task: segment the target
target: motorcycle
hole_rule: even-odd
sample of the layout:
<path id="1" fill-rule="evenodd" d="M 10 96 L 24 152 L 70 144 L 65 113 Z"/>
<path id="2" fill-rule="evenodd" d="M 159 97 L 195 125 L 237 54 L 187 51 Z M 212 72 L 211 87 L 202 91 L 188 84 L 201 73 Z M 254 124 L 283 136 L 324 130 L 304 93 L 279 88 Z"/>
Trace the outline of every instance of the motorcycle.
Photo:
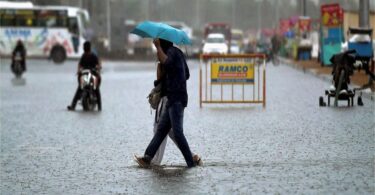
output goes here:
<path id="1" fill-rule="evenodd" d="M 13 59 L 13 62 L 11 68 L 12 71 L 18 79 L 19 78 L 21 77 L 23 72 L 24 72 L 22 65 L 22 60 L 23 60 L 21 55 L 20 52 L 17 52 Z"/>
<path id="2" fill-rule="evenodd" d="M 80 84 L 81 90 L 82 88 L 81 101 L 83 108 L 84 111 L 93 111 L 97 105 L 98 104 L 97 99 L 96 92 L 95 94 L 94 80 L 97 79 L 92 73 L 92 71 L 88 69 L 85 69 L 81 71 Z"/>

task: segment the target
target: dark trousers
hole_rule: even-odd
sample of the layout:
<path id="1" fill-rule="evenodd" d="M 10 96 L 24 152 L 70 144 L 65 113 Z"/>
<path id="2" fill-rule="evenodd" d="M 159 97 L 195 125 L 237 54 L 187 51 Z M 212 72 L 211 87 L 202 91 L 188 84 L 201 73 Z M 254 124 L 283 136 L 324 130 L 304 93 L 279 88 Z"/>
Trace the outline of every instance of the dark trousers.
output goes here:
<path id="1" fill-rule="evenodd" d="M 160 117 L 159 122 L 156 128 L 157 128 L 153 138 L 147 148 L 145 152 L 145 158 L 150 161 L 155 155 L 159 147 L 165 138 L 168 134 L 171 128 L 172 128 L 175 138 L 176 143 L 178 147 L 182 153 L 184 157 L 188 167 L 193 167 L 194 165 L 192 154 L 189 147 L 188 143 L 184 135 L 183 130 L 183 122 L 184 108 L 181 102 L 175 102 L 169 106 L 167 111 L 162 113 Z"/>
<path id="2" fill-rule="evenodd" d="M 93 73 L 96 77 L 98 80 L 97 87 L 95 91 L 97 99 L 98 107 L 98 108 L 100 111 L 102 107 L 101 102 L 101 95 L 100 90 L 101 78 L 99 74 L 95 73 Z M 71 105 L 74 109 L 76 105 L 81 96 L 82 92 L 82 89 L 80 87 L 80 80 L 81 74 L 79 74 L 78 77 L 78 86 L 75 94 L 72 101 Z"/>
<path id="3" fill-rule="evenodd" d="M 81 96 L 82 92 L 82 90 L 79 85 L 78 87 L 72 101 L 71 105 L 74 109 L 76 105 Z M 102 107 L 101 104 L 101 95 L 100 90 L 98 87 L 95 91 L 97 99 L 98 108 L 100 111 Z"/>

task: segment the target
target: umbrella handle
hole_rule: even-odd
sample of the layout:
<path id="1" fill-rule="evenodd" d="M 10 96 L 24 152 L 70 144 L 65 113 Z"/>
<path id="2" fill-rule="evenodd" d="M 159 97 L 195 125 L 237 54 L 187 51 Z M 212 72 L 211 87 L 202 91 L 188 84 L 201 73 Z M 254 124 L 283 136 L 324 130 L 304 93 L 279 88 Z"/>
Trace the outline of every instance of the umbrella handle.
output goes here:
<path id="1" fill-rule="evenodd" d="M 188 46 L 184 45 L 186 56 L 186 58 L 189 58 L 189 55 L 187 51 L 187 47 Z"/>

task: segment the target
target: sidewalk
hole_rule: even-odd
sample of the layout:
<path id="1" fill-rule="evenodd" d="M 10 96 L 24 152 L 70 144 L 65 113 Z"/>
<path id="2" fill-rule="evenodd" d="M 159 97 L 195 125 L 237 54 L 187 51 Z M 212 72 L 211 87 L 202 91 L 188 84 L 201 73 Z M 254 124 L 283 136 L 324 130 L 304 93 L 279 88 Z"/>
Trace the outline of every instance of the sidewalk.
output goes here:
<path id="1" fill-rule="evenodd" d="M 280 58 L 281 62 L 282 62 L 287 65 L 291 66 L 304 72 L 311 73 L 311 74 L 329 82 L 333 81 L 332 80 L 332 76 L 331 74 L 332 70 L 332 66 L 321 66 L 321 64 L 315 59 L 303 61 L 298 61 L 290 59 L 284 58 Z M 368 75 L 365 74 L 364 70 L 360 70 L 362 71 L 355 71 L 353 75 L 350 77 L 352 86 L 357 87 L 363 86 L 363 85 L 368 83 Z M 368 89 L 364 90 L 363 93 L 365 97 L 369 97 L 372 101 L 374 99 L 375 95 L 375 84 L 373 83 L 371 87 L 371 91 Z"/>

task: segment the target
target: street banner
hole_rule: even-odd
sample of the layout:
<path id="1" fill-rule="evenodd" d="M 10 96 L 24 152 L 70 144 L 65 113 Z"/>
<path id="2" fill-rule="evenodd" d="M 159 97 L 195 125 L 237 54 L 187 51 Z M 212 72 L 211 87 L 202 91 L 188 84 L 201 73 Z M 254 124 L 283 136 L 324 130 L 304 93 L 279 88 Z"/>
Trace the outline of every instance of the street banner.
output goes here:
<path id="1" fill-rule="evenodd" d="M 342 23 L 343 14 L 339 4 L 327 4 L 321 6 L 321 13 L 322 25 L 326 27 L 336 27 L 341 25 Z"/>
<path id="2" fill-rule="evenodd" d="M 289 17 L 289 24 L 291 28 L 295 28 L 297 26 L 298 22 L 300 16 L 293 16 Z"/>
<path id="3" fill-rule="evenodd" d="M 298 21 L 299 32 L 307 32 L 311 30 L 311 18 L 309 17 L 300 17 Z"/>
<path id="4" fill-rule="evenodd" d="M 215 62 L 211 63 L 211 83 L 214 84 L 254 84 L 254 65 L 253 63 L 243 62 Z"/>
<path id="5" fill-rule="evenodd" d="M 281 34 L 284 34 L 289 31 L 290 26 L 289 19 L 280 19 L 279 24 L 279 29 Z"/>

